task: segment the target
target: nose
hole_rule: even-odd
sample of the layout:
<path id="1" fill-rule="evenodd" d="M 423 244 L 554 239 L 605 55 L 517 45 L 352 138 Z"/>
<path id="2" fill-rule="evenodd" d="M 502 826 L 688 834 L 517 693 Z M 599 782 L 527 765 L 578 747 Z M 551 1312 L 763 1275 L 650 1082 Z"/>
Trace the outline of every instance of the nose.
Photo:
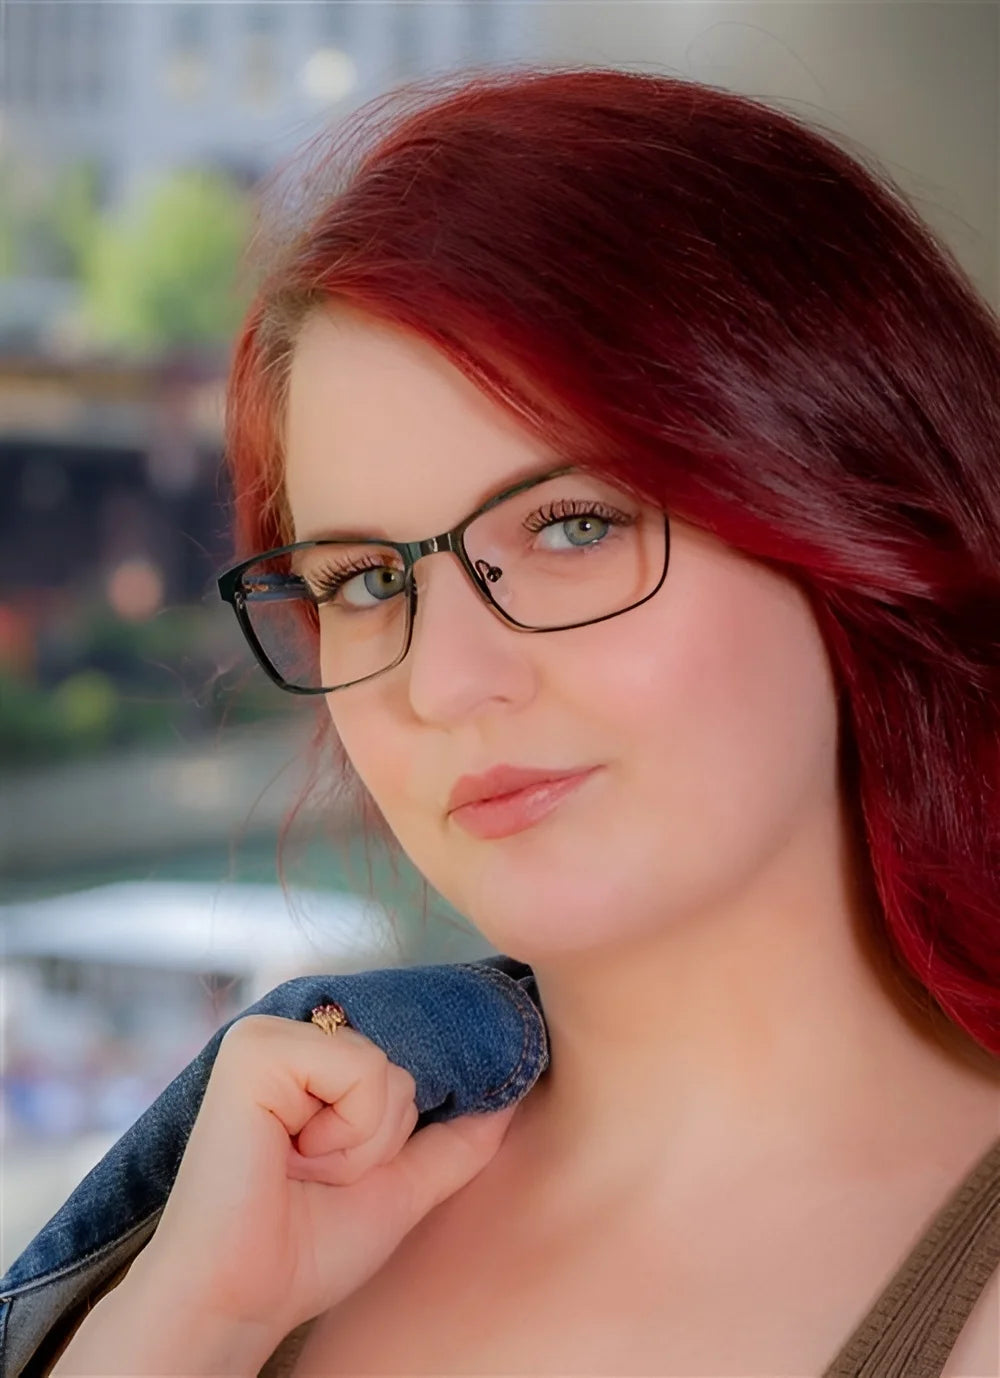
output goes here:
<path id="1" fill-rule="evenodd" d="M 501 619 L 474 589 L 456 554 L 443 550 L 422 558 L 415 568 L 417 602 L 410 649 L 401 666 L 408 677 L 408 693 L 412 709 L 420 720 L 440 726 L 453 725 L 490 709 L 512 709 L 526 704 L 537 690 L 530 634 L 519 632 Z"/>

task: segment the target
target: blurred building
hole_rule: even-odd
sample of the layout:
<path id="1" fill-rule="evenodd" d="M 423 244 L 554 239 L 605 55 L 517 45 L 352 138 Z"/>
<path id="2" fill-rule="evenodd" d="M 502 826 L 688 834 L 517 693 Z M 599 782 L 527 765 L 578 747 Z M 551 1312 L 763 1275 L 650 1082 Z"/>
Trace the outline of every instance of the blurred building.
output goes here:
<path id="1" fill-rule="evenodd" d="M 204 571 L 195 551 L 180 547 L 175 532 L 186 531 L 197 546 L 217 547 L 201 559 L 207 564 L 224 543 L 211 539 L 219 522 L 219 459 L 222 425 L 219 360 L 189 356 L 156 362 L 87 358 L 71 361 L 8 354 L 0 359 L 0 468 L 7 498 L 0 510 L 0 588 L 57 587 L 88 572 L 100 557 L 108 572 L 124 559 L 156 554 L 165 580 L 164 594 L 179 599 L 197 598 L 204 590 Z"/>
<path id="2" fill-rule="evenodd" d="M 502 62 L 523 55 L 529 43 L 531 0 L 447 0 L 443 3 L 361 3 L 333 0 L 219 3 L 214 0 L 140 4 L 132 0 L 11 0 L 4 8 L 2 111 L 4 140 L 39 166 L 90 157 L 98 160 L 109 202 L 126 200 L 139 178 L 156 177 L 177 166 L 210 164 L 256 179 L 322 125 L 398 81 L 467 64 Z"/>
<path id="3" fill-rule="evenodd" d="M 50 621 L 88 596 L 99 597 L 124 618 L 146 620 L 166 605 L 199 602 L 210 590 L 210 573 L 228 551 L 222 507 L 225 493 L 219 468 L 221 417 L 219 360 L 192 356 L 153 364 L 99 359 L 64 362 L 38 355 L 0 357 L 0 473 L 6 498 L 0 510 L 0 606 L 10 620 L 20 617 L 31 634 L 22 671 L 48 679 L 66 672 L 40 663 L 43 634 Z M 17 658 L 5 625 L 0 627 L 0 665 Z"/>
<path id="4" fill-rule="evenodd" d="M 64 361 L 35 354 L 0 356 L 0 466 L 6 498 L 0 510 L 0 588 L 57 587 L 89 575 L 99 559 L 107 576 L 124 560 L 155 556 L 164 581 L 163 596 L 188 601 L 204 593 L 211 560 L 222 553 L 219 469 L 221 446 L 221 358 L 191 352 L 154 362 L 99 357 Z M 178 543 L 177 531 L 187 532 L 188 543 Z"/>

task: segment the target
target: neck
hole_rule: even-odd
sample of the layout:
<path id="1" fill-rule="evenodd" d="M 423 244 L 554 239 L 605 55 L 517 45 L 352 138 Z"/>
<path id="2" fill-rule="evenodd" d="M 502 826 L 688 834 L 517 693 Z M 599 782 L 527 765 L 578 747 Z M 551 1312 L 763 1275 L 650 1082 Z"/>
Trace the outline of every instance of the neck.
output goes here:
<path id="1" fill-rule="evenodd" d="M 805 1164 L 830 1172 L 898 1171 L 900 1163 L 962 1164 L 976 1145 L 987 1147 L 1000 1131 L 1000 1062 L 918 997 L 922 988 L 899 973 L 876 936 L 875 910 L 852 837 L 838 808 L 805 824 L 789 847 L 737 895 L 697 913 L 671 912 L 627 945 L 530 957 L 550 1035 L 551 1065 L 524 1104 L 512 1143 L 534 1143 L 565 1184 L 575 1180 L 592 1193 L 601 1182 L 673 1181 L 694 1190 L 736 1159 L 745 1167 L 766 1164 L 768 1173 Z"/>

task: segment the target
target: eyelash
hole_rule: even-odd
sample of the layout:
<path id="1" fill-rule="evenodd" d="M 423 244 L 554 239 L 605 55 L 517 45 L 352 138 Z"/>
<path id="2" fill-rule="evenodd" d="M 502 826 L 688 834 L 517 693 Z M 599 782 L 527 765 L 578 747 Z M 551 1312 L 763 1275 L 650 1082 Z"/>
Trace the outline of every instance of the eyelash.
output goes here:
<path id="1" fill-rule="evenodd" d="M 599 502 L 580 499 L 569 499 L 556 501 L 530 515 L 522 524 L 526 530 L 536 533 L 545 527 L 579 516 L 595 516 L 618 525 L 632 525 L 635 519 L 619 510 Z"/>
<path id="2" fill-rule="evenodd" d="M 535 534 L 549 526 L 580 516 L 595 516 L 616 525 L 625 526 L 634 524 L 634 517 L 604 503 L 579 499 L 566 499 L 553 502 L 531 514 L 521 523 L 524 529 Z M 313 577 L 311 593 L 316 600 L 332 598 L 351 579 L 371 569 L 386 568 L 374 555 L 367 560 L 339 569 L 324 570 Z"/>
<path id="3" fill-rule="evenodd" d="M 310 591 L 315 599 L 332 598 L 348 581 L 370 569 L 378 569 L 385 568 L 382 562 L 373 556 L 367 560 L 339 569 L 323 570 L 312 577 Z"/>

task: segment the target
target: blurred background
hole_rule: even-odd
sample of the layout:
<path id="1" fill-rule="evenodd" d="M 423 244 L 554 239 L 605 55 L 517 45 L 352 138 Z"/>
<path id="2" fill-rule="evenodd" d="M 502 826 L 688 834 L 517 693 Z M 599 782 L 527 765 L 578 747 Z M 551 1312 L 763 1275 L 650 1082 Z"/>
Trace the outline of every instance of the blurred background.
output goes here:
<path id="1" fill-rule="evenodd" d="M 304 811 L 285 898 L 276 866 L 277 827 L 303 785 L 312 705 L 275 689 L 249 661 L 230 610 L 218 600 L 213 576 L 231 557 L 222 462 L 222 388 L 230 344 L 243 307 L 235 271 L 262 178 L 306 140 L 380 92 L 412 77 L 522 63 L 605 63 L 683 75 L 759 97 L 809 119 L 889 171 L 956 254 L 989 302 L 1000 303 L 1000 10 L 995 0 L 725 0 L 373 0 L 248 3 L 243 0 L 0 0 L 0 1207 L 0 1271 L 4 1270 L 93 1164 L 227 1019 L 292 974 L 476 957 L 491 949 L 437 897 L 425 915 L 416 875 L 366 854 L 352 817 Z"/>

